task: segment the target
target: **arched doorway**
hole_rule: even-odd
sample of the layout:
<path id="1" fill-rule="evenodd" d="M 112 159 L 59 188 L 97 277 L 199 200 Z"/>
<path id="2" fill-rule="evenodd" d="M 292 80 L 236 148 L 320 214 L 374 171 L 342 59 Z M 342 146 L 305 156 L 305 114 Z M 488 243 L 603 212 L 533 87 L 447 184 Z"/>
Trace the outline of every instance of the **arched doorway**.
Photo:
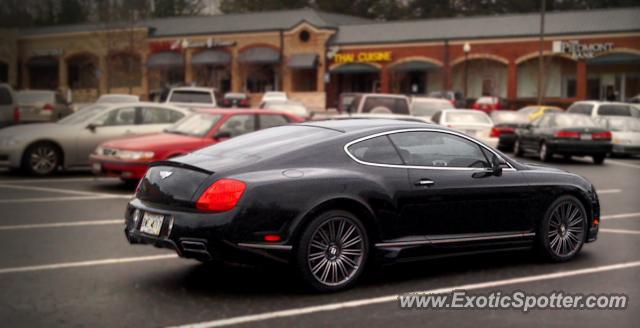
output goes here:
<path id="1" fill-rule="evenodd" d="M 227 51 L 216 49 L 210 49 L 201 51 L 193 55 L 191 62 L 195 75 L 195 80 L 198 86 L 205 86 L 214 88 L 222 93 L 225 93 L 231 90 L 231 73 L 230 69 L 231 55 Z"/>
<path id="2" fill-rule="evenodd" d="M 380 68 L 371 64 L 359 63 L 350 63 L 334 67 L 330 71 L 331 77 L 336 79 L 338 94 L 345 92 L 362 92 L 367 93 L 374 92 L 378 92 L 380 88 Z"/>
<path id="3" fill-rule="evenodd" d="M 185 65 L 184 56 L 180 53 L 172 51 L 164 51 L 152 54 L 147 61 L 149 86 L 152 91 L 168 87 L 172 85 L 180 84 L 184 83 L 185 77 Z"/>
<path id="4" fill-rule="evenodd" d="M 576 73 L 576 61 L 563 56 L 545 55 L 544 60 L 543 96 L 554 98 L 571 98 L 576 97 L 577 92 Z M 517 93 L 518 98 L 534 98 L 538 97 L 538 82 L 539 64 L 538 57 L 532 57 L 518 63 L 517 68 L 518 81 L 517 84 L 518 88 Z"/>
<path id="5" fill-rule="evenodd" d="M 97 59 L 95 56 L 88 54 L 79 54 L 71 56 L 66 59 L 67 67 L 67 85 L 72 89 L 98 89 L 98 74 L 104 74 L 104 72 L 99 72 L 98 69 Z"/>
<path id="6" fill-rule="evenodd" d="M 420 59 L 411 59 L 390 66 L 389 71 L 391 75 L 391 92 L 409 95 L 424 95 L 434 91 L 439 91 L 441 88 L 441 65 L 432 61 Z"/>
<path id="7" fill-rule="evenodd" d="M 59 82 L 59 62 L 57 57 L 49 56 L 36 56 L 38 57 L 33 57 L 28 60 L 26 65 L 29 82 L 28 85 L 31 89 L 47 89 L 54 90 L 58 88 Z"/>
<path id="8" fill-rule="evenodd" d="M 119 52 L 110 54 L 108 64 L 109 68 L 108 81 L 109 88 L 128 88 L 130 93 L 134 87 L 140 87 L 142 84 L 142 65 L 141 58 L 138 54 L 129 52 Z"/>
<path id="9" fill-rule="evenodd" d="M 491 58 L 477 57 L 459 61 L 452 66 L 453 84 L 453 90 L 465 93 L 465 83 L 466 85 L 466 98 L 478 98 L 484 96 L 489 96 L 506 98 L 507 94 L 508 74 L 508 67 L 504 62 Z"/>
<path id="10" fill-rule="evenodd" d="M 617 51 L 607 53 L 587 60 L 587 98 L 597 100 L 606 100 L 625 101 L 628 99 L 640 94 L 640 53 Z"/>

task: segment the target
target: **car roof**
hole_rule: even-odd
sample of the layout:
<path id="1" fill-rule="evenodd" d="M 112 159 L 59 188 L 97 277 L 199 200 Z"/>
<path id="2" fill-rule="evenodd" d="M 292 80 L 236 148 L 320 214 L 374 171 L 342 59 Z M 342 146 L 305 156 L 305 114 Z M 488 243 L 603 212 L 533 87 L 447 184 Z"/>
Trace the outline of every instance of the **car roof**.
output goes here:
<path id="1" fill-rule="evenodd" d="M 198 91 L 211 92 L 215 89 L 211 88 L 203 87 L 175 87 L 170 90 L 172 91 L 176 90 L 177 91 Z"/>
<path id="2" fill-rule="evenodd" d="M 450 101 L 446 99 L 441 98 L 427 97 L 413 97 L 411 98 L 412 102 L 423 102 L 428 103 L 426 102 L 443 103 L 450 103 Z"/>
<path id="3" fill-rule="evenodd" d="M 596 101 L 592 100 L 590 101 L 577 101 L 573 104 L 582 104 L 601 105 L 605 104 L 620 105 L 630 105 L 629 103 L 613 101 Z"/>
<path id="4" fill-rule="evenodd" d="M 333 120 L 315 121 L 300 123 L 301 126 L 319 127 L 345 133 L 358 133 L 367 131 L 384 130 L 400 129 L 421 128 L 425 128 L 425 123 L 390 119 L 339 119 L 337 120 Z M 437 125 L 429 125 L 429 128 L 435 128 L 445 130 L 447 130 Z"/>
<path id="5" fill-rule="evenodd" d="M 195 111 L 198 112 L 204 112 L 214 114 L 255 114 L 274 114 L 287 115 L 286 113 L 281 111 L 264 109 L 252 108 L 240 108 L 236 109 L 232 108 L 227 109 L 215 108 L 196 108 Z"/>
<path id="6" fill-rule="evenodd" d="M 361 93 L 360 96 L 365 97 L 383 97 L 396 98 L 407 99 L 408 97 L 404 95 L 393 94 L 381 93 Z"/>

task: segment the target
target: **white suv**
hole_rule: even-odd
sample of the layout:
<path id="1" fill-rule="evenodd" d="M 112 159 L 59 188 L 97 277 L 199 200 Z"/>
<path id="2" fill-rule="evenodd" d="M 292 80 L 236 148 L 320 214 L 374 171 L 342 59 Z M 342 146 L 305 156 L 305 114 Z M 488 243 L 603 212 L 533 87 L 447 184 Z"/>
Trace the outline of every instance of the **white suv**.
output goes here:
<path id="1" fill-rule="evenodd" d="M 592 117 L 605 116 L 621 116 L 640 117 L 640 110 L 632 105 L 626 103 L 618 102 L 590 101 L 579 101 L 572 104 L 567 110 L 567 112 L 571 113 L 587 115 Z"/>
<path id="2" fill-rule="evenodd" d="M 208 108 L 217 107 L 217 104 L 215 94 L 215 90 L 211 88 L 199 87 L 176 87 L 171 89 L 167 98 L 166 103 L 181 107 L 196 108 Z"/>

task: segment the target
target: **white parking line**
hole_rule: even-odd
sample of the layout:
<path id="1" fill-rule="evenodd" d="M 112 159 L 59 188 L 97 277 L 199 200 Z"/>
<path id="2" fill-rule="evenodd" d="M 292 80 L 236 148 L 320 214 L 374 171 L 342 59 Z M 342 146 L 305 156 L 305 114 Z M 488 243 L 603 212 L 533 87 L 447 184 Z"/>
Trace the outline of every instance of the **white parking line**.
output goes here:
<path id="1" fill-rule="evenodd" d="M 61 263 L 44 265 L 28 266 L 21 267 L 5 268 L 0 269 L 0 274 L 37 271 L 60 269 L 66 268 L 83 267 L 125 263 L 149 261 L 172 259 L 179 257 L 175 254 L 163 254 L 165 255 L 144 256 L 138 257 L 120 258 L 99 260 Z"/>
<path id="2" fill-rule="evenodd" d="M 279 318 L 298 316 L 308 314 L 352 308 L 397 301 L 399 294 L 395 294 L 386 296 L 342 302 L 331 303 L 322 305 L 304 307 L 265 313 L 220 319 L 211 321 L 184 325 L 178 327 L 187 327 L 200 328 L 217 327 L 233 325 Z M 640 261 L 634 261 L 596 267 L 529 276 L 524 277 L 493 281 L 441 288 L 423 291 L 418 291 L 418 293 L 432 294 L 449 293 L 455 290 L 473 290 L 525 283 L 556 279 L 602 272 L 640 267 Z"/>
<path id="3" fill-rule="evenodd" d="M 0 188 L 12 189 L 32 191 L 38 191 L 56 193 L 63 193 L 75 195 L 98 196 L 122 196 L 118 194 L 101 193 L 85 191 L 81 191 L 59 188 L 42 187 L 28 186 L 23 186 L 7 184 L 0 184 Z M 129 195 L 130 198 L 133 195 Z"/>
<path id="4" fill-rule="evenodd" d="M 58 183 L 75 182 L 92 181 L 90 182 L 97 181 L 113 181 L 115 182 L 120 180 L 116 178 L 102 177 L 87 177 L 85 178 L 64 178 L 42 179 L 10 179 L 0 180 L 1 184 L 9 183 L 14 184 L 26 184 L 49 183 Z"/>
<path id="5" fill-rule="evenodd" d="M 70 201 L 89 200 L 112 199 L 129 199 L 132 197 L 129 195 L 124 195 L 118 196 L 114 195 L 112 196 L 81 196 L 59 197 L 48 197 L 30 198 L 8 199 L 0 199 L 0 204 L 15 203 L 21 203 L 44 202 Z"/>
<path id="6" fill-rule="evenodd" d="M 50 223 L 38 224 L 34 224 L 12 225 L 0 226 L 0 231 L 9 230 L 37 229 L 46 228 L 74 227 L 83 226 L 109 225 L 120 224 L 124 223 L 123 218 L 118 220 L 98 220 L 82 221 L 64 222 Z"/>
<path id="7" fill-rule="evenodd" d="M 625 234 L 629 234 L 640 235 L 640 231 L 634 230 L 618 229 L 614 229 L 602 228 L 604 229 L 599 229 L 600 232 L 610 233 Z"/>
<path id="8" fill-rule="evenodd" d="M 616 165 L 628 167 L 633 168 L 640 169 L 640 165 L 623 162 L 618 161 L 614 160 L 607 159 L 606 162 L 606 163 L 610 163 Z"/>
<path id="9" fill-rule="evenodd" d="M 604 220 L 624 219 L 640 217 L 640 212 L 635 212 L 637 213 L 626 213 L 609 215 L 605 215 L 600 218 Z"/>
<path id="10" fill-rule="evenodd" d="M 598 195 L 602 194 L 606 194 L 619 193 L 623 191 L 620 189 L 603 189 L 601 190 L 596 190 L 596 191 Z"/>

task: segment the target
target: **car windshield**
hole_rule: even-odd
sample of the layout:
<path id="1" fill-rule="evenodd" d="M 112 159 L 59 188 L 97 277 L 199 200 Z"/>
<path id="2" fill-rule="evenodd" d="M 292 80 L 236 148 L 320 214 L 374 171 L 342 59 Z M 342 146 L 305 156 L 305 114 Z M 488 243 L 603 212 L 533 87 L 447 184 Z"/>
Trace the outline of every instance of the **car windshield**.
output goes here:
<path id="1" fill-rule="evenodd" d="M 228 93 L 223 97 L 226 99 L 245 99 L 248 97 L 244 94 L 240 93 Z"/>
<path id="2" fill-rule="evenodd" d="M 170 102 L 181 103 L 205 103 L 209 104 L 213 103 L 212 97 L 210 93 L 201 91 L 197 91 L 175 90 L 171 95 Z"/>
<path id="3" fill-rule="evenodd" d="M 550 122 L 551 126 L 559 127 L 563 128 L 578 127 L 596 127 L 598 126 L 595 121 L 588 116 L 577 114 L 570 114 L 566 115 L 552 115 Z"/>
<path id="4" fill-rule="evenodd" d="M 211 129 L 215 123 L 219 121 L 222 115 L 218 114 L 202 113 L 197 113 L 187 117 L 177 122 L 173 125 L 165 130 L 165 132 L 170 133 L 176 134 L 193 136 L 200 137 L 204 137 Z"/>
<path id="5" fill-rule="evenodd" d="M 609 116 L 632 116 L 631 109 L 631 107 L 626 105 L 600 105 L 599 109 L 598 110 L 598 115 Z"/>
<path id="6" fill-rule="evenodd" d="M 448 109 L 454 109 L 453 105 L 447 101 L 414 101 L 411 105 L 411 111 L 412 115 L 417 116 L 433 116 L 437 112 L 441 110 Z"/>
<path id="7" fill-rule="evenodd" d="M 53 102 L 54 98 L 54 93 L 49 91 L 19 91 L 17 94 L 17 103 L 26 103 L 47 102 Z"/>
<path id="8" fill-rule="evenodd" d="M 622 132 L 640 132 L 640 119 L 616 118 L 608 118 L 606 121 L 606 128 L 613 131 Z"/>
<path id="9" fill-rule="evenodd" d="M 492 119 L 495 124 L 506 123 L 511 123 L 522 124 L 530 122 L 526 113 L 507 111 L 494 111 L 491 115 Z"/>
<path id="10" fill-rule="evenodd" d="M 485 114 L 481 112 L 466 112 L 468 111 L 461 112 L 451 111 L 446 114 L 446 123 L 451 124 L 490 124 L 492 123 L 489 117 Z"/>
<path id="11" fill-rule="evenodd" d="M 96 103 L 118 103 L 135 102 L 139 101 L 138 97 L 126 95 L 110 95 L 108 96 L 104 96 L 100 97 Z"/>
<path id="12" fill-rule="evenodd" d="M 92 105 L 81 109 L 73 114 L 70 115 L 62 119 L 57 122 L 59 124 L 69 125 L 78 124 L 86 122 L 98 114 L 106 110 L 108 106 L 100 105 Z"/>
<path id="13" fill-rule="evenodd" d="M 479 97 L 476 102 L 479 104 L 494 104 L 498 102 L 498 99 L 495 97 Z"/>

